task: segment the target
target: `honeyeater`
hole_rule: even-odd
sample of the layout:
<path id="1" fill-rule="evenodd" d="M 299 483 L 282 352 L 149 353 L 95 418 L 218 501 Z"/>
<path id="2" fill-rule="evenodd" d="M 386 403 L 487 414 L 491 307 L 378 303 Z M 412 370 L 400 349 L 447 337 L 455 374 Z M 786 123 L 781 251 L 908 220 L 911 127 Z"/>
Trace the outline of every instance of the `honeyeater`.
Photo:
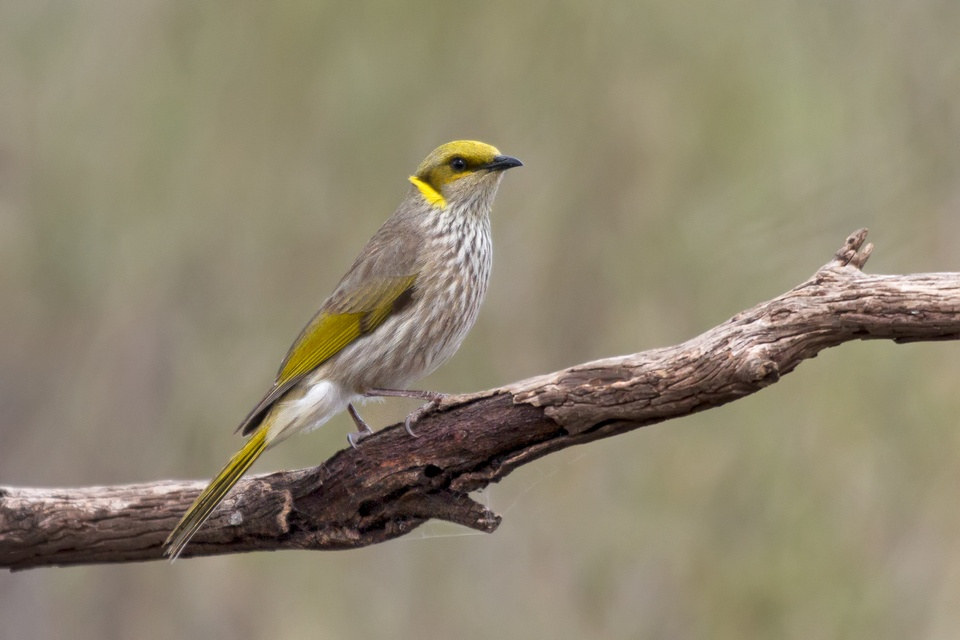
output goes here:
<path id="1" fill-rule="evenodd" d="M 291 346 L 270 389 L 237 428 L 249 439 L 202 492 L 164 543 L 164 554 L 174 560 L 240 478 L 264 451 L 297 432 L 312 430 L 346 408 L 359 430 L 349 436 L 351 445 L 372 432 L 353 407 L 363 397 L 388 396 L 417 397 L 430 401 L 408 416 L 405 425 L 412 435 L 411 424 L 437 403 L 441 394 L 406 389 L 411 383 L 435 370 L 456 352 L 476 318 L 487 287 L 492 260 L 489 213 L 504 170 L 523 165 L 517 158 L 501 154 L 495 147 L 476 141 L 453 141 L 432 151 L 409 179 L 411 185 L 399 206 L 367 243 L 344 276 Z"/>

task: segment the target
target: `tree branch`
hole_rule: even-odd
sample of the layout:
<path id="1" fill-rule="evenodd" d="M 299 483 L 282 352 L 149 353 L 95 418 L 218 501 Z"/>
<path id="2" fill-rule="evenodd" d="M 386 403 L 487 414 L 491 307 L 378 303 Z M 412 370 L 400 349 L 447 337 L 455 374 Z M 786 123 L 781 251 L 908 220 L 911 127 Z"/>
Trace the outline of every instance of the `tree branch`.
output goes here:
<path id="1" fill-rule="evenodd" d="M 449 397 L 417 424 L 418 439 L 409 437 L 399 424 L 382 430 L 355 449 L 343 449 L 318 467 L 263 475 L 242 480 L 185 550 L 183 557 L 278 549 L 341 549 L 365 546 L 400 537 L 433 517 L 487 532 L 495 531 L 501 519 L 467 495 L 501 479 L 516 468 L 552 452 L 724 404 L 766 387 L 824 349 L 852 340 L 887 339 L 897 342 L 949 340 L 960 338 L 960 273 L 901 275 L 866 275 L 860 270 L 873 250 L 862 229 L 850 236 L 831 262 L 794 289 L 743 312 L 699 336 L 675 346 L 595 361 L 476 394 Z M 161 558 L 161 543 L 206 483 L 164 481 L 124 486 L 69 489 L 0 488 L 0 565 L 14 570 L 42 566 L 152 560 Z"/>

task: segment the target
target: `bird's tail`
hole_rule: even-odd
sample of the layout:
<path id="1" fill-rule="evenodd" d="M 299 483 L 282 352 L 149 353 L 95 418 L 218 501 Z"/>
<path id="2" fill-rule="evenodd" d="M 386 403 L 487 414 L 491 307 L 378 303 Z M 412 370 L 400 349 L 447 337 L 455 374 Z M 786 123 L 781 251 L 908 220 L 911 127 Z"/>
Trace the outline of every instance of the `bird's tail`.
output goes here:
<path id="1" fill-rule="evenodd" d="M 241 450 L 237 452 L 197 498 L 163 544 L 164 554 L 172 561 L 176 560 L 188 543 L 235 484 L 265 450 L 268 444 L 267 434 L 268 430 L 267 425 L 262 425 L 245 444 Z"/>

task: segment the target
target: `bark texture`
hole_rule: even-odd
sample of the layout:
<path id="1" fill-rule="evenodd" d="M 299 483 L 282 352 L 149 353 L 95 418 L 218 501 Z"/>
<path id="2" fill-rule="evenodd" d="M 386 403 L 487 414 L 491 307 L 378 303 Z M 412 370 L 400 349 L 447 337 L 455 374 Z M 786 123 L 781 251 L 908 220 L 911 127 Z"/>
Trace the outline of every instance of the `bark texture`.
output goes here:
<path id="1" fill-rule="evenodd" d="M 382 430 L 355 449 L 343 449 L 318 467 L 262 475 L 242 480 L 184 551 L 183 557 L 278 549 L 343 549 L 369 545 L 400 537 L 433 517 L 487 532 L 495 531 L 501 519 L 468 495 L 506 476 L 514 469 L 552 452 L 724 404 L 766 387 L 824 349 L 852 340 L 887 339 L 897 342 L 949 340 L 960 338 L 960 273 L 868 275 L 860 271 L 872 249 L 862 229 L 851 235 L 829 263 L 796 288 L 743 312 L 691 340 L 675 346 L 589 362 L 480 393 L 447 397 L 437 410 L 416 423 L 417 438 L 410 438 L 399 424 Z M 206 483 L 200 482 L 160 481 L 126 486 L 53 489 L 0 487 L 0 566 L 10 569 L 160 559 L 163 540 Z"/>

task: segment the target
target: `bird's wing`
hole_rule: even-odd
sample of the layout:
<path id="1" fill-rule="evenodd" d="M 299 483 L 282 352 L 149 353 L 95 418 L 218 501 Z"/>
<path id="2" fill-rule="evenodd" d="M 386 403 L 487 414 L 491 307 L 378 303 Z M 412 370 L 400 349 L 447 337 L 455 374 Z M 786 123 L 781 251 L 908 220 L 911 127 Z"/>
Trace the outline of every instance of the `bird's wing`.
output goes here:
<path id="1" fill-rule="evenodd" d="M 338 352 L 355 339 L 375 329 L 396 309 L 403 305 L 412 292 L 417 276 L 413 275 L 385 278 L 366 283 L 360 288 L 350 291 L 340 291 L 311 320 L 291 347 L 279 370 L 276 384 L 281 385 L 292 379 L 301 377 Z"/>
<path id="2" fill-rule="evenodd" d="M 273 387 L 236 429 L 246 435 L 255 430 L 270 407 L 298 382 L 317 367 L 358 338 L 376 329 L 392 314 L 407 304 L 411 299 L 417 275 L 406 275 L 368 279 L 359 287 L 350 287 L 347 277 L 306 326 L 291 347 L 282 363 Z"/>

